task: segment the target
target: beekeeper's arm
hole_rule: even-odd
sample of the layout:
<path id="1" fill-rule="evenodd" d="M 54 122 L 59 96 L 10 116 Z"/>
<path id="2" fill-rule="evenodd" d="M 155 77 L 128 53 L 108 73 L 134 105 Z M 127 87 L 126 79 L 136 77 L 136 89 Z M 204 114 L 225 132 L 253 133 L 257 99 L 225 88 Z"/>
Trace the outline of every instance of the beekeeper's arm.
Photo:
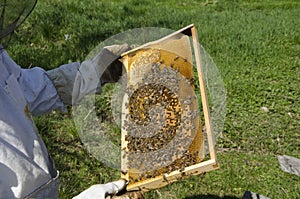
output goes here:
<path id="1" fill-rule="evenodd" d="M 82 64 L 74 63 L 63 65 L 55 69 L 48 71 L 47 73 L 49 77 L 53 82 L 56 88 L 58 93 L 62 100 L 65 105 L 75 105 L 85 96 L 89 94 L 99 94 L 101 90 L 101 86 L 107 83 L 117 82 L 122 73 L 122 63 L 117 60 L 123 52 L 129 50 L 129 46 L 125 44 L 123 45 L 115 45 L 104 47 L 93 59 L 82 62 Z"/>

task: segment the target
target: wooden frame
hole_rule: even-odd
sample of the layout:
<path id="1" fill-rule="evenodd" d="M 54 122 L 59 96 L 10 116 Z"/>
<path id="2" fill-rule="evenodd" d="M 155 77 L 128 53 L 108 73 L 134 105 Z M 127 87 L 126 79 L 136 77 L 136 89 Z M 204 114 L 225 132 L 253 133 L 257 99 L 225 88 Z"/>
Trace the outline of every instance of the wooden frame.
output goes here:
<path id="1" fill-rule="evenodd" d="M 179 180 L 182 178 L 187 177 L 191 175 L 197 175 L 213 170 L 218 169 L 219 167 L 217 160 L 215 148 L 214 143 L 214 135 L 212 132 L 212 127 L 207 95 L 206 91 L 206 87 L 204 79 L 204 75 L 201 61 L 200 48 L 199 44 L 197 31 L 194 25 L 191 24 L 163 38 L 149 43 L 157 43 L 161 42 L 178 34 L 183 34 L 189 36 L 191 36 L 193 45 L 195 59 L 196 63 L 199 82 L 200 88 L 201 99 L 205 124 L 206 130 L 206 134 L 208 143 L 209 153 L 210 159 L 204 161 L 194 165 L 186 167 L 183 171 L 177 170 L 172 172 L 168 174 L 164 174 L 160 176 L 133 183 L 129 183 L 127 187 L 127 191 L 139 191 L 137 190 L 147 191 L 159 188 L 168 184 Z M 137 48 L 123 54 L 122 53 L 122 58 L 150 44 L 148 43 Z M 121 144 L 123 149 L 127 147 L 127 141 L 125 141 L 126 132 L 122 131 L 122 140 Z M 127 160 L 122 154 L 122 170 L 126 170 Z M 128 174 L 124 173 L 120 175 L 121 177 L 128 180 L 129 178 Z M 123 106 L 122 111 L 123 115 L 128 113 L 128 110 Z M 128 64 L 125 58 L 123 61 L 124 65 Z"/>

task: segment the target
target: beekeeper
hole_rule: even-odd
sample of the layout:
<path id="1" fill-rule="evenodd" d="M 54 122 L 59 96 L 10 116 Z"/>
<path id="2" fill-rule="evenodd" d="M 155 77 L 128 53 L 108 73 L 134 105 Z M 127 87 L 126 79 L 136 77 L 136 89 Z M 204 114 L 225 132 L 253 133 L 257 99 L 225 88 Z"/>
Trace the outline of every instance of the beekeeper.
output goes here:
<path id="1" fill-rule="evenodd" d="M 128 49 L 127 45 L 117 45 L 106 47 L 92 60 L 88 60 L 82 63 L 73 63 L 61 66 L 53 70 L 46 71 L 38 67 L 34 67 L 30 69 L 23 69 L 12 60 L 1 44 L 0 49 L 0 199 L 29 198 L 36 198 L 40 199 L 53 198 L 58 198 L 59 173 L 55 168 L 52 160 L 44 144 L 39 135 L 32 119 L 32 115 L 40 115 L 48 113 L 53 110 L 64 110 L 66 105 L 72 104 L 72 92 L 74 87 L 73 100 L 73 102 L 79 101 L 84 95 L 98 91 L 102 85 L 108 82 L 115 82 L 118 78 L 120 74 L 122 65 L 117 60 L 120 54 Z M 35 6 L 37 0 L 11 0 L 9 1 L 1 1 L 0 38 L 8 37 L 28 16 Z M 103 199 L 105 195 L 115 193 L 125 186 L 124 179 L 110 183 L 95 185 L 84 191 L 74 198 L 79 199 Z M 94 78 L 102 80 L 97 84 L 91 82 Z M 74 81 L 76 77 L 76 85 L 74 86 Z"/>

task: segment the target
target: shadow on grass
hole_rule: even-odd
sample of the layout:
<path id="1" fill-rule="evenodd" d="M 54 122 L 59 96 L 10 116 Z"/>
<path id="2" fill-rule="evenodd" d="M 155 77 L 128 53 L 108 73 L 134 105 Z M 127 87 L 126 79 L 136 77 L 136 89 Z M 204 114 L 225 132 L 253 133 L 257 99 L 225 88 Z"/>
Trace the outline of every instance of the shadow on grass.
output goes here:
<path id="1" fill-rule="evenodd" d="M 241 199 L 234 196 L 226 196 L 222 197 L 214 195 L 204 195 L 198 194 L 200 195 L 195 195 L 183 198 L 186 199 Z"/>

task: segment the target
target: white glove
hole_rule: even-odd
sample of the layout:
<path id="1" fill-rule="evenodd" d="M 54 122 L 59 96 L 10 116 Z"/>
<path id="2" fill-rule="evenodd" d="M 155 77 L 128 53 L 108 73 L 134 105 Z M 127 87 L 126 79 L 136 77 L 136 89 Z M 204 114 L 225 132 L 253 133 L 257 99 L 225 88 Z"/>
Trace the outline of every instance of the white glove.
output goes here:
<path id="1" fill-rule="evenodd" d="M 122 53 L 127 51 L 131 48 L 126 44 L 122 45 L 115 45 L 104 47 L 92 60 L 88 60 L 84 61 L 81 65 L 74 84 L 72 104 L 75 105 L 87 94 L 99 94 L 101 91 L 101 87 L 106 83 L 110 83 L 117 82 L 122 74 L 122 63 L 118 59 Z"/>
<path id="2" fill-rule="evenodd" d="M 131 48 L 126 44 L 122 45 L 115 45 L 104 47 L 93 59 L 84 61 L 81 65 L 78 63 L 74 63 L 63 65 L 55 69 L 47 71 L 47 74 L 54 84 L 62 101 L 67 105 L 76 104 L 86 95 L 91 94 L 99 94 L 101 91 L 101 87 L 106 83 L 110 83 L 117 82 L 122 74 L 122 63 L 118 59 L 121 55 L 123 53 L 129 50 Z"/>
<path id="3" fill-rule="evenodd" d="M 106 199 L 104 198 L 108 195 L 115 195 L 115 194 L 125 188 L 126 182 L 125 180 L 117 180 L 119 181 L 112 182 L 105 184 L 100 184 L 94 185 L 84 191 L 78 195 L 72 198 L 75 199 Z"/>
<path id="4" fill-rule="evenodd" d="M 101 79 L 101 83 L 102 85 L 106 83 L 113 83 L 118 81 L 120 76 L 122 75 L 122 68 L 123 64 L 119 61 L 117 60 L 121 55 L 123 53 L 131 49 L 129 45 L 128 44 L 124 44 L 122 45 L 118 45 L 106 46 L 97 56 L 96 55 L 92 61 L 95 66 L 94 67 L 98 69 L 98 74 Z"/>

